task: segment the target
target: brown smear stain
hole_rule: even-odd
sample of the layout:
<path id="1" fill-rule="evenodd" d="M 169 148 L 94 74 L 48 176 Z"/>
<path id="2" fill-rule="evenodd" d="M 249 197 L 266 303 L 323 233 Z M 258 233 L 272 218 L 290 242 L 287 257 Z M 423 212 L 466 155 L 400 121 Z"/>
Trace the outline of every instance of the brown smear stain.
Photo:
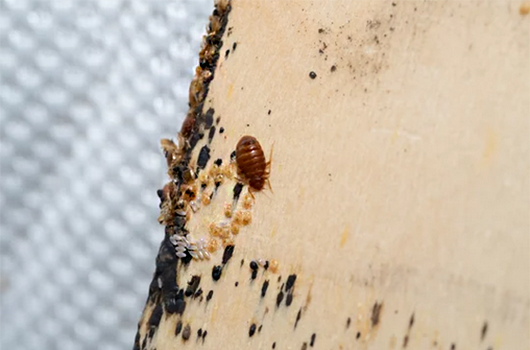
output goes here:
<path id="1" fill-rule="evenodd" d="M 525 1 L 523 2 L 522 2 L 519 8 L 519 11 L 520 15 L 526 16 L 527 15 L 530 13 L 530 1 Z"/>
<path id="2" fill-rule="evenodd" d="M 482 154 L 482 159 L 484 163 L 489 164 L 492 160 L 497 152 L 498 148 L 498 136 L 496 131 L 492 128 L 488 128 L 486 132 L 484 146 Z"/>
<path id="3" fill-rule="evenodd" d="M 345 245 L 349 237 L 349 230 L 348 226 L 346 226 L 343 231 L 341 236 L 340 243 L 340 248 L 343 248 Z"/>
<path id="4" fill-rule="evenodd" d="M 234 85 L 232 84 L 230 84 L 228 88 L 227 95 L 227 99 L 231 99 L 232 95 L 233 95 Z"/>

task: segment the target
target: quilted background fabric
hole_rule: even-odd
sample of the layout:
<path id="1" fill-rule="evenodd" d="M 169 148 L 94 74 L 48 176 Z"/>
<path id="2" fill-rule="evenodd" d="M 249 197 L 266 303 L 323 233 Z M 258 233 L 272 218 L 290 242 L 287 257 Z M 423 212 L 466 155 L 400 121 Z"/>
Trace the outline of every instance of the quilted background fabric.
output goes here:
<path id="1" fill-rule="evenodd" d="M 0 349 L 132 349 L 137 324 L 144 305 L 158 247 L 163 235 L 163 228 L 157 222 L 159 201 L 156 192 L 167 180 L 165 161 L 159 147 L 160 137 L 175 137 L 187 109 L 188 87 L 197 64 L 201 38 L 213 7 L 213 0 L 98 0 L 88 1 L 0 0 Z"/>

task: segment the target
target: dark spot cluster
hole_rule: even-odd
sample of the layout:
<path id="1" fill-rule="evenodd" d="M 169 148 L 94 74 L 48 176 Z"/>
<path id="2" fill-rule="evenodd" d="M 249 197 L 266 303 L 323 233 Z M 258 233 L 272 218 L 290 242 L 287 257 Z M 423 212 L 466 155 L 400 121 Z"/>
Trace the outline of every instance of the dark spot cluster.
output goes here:
<path id="1" fill-rule="evenodd" d="M 252 272 L 251 273 L 251 279 L 254 280 L 256 279 L 259 266 L 257 262 L 256 264 L 256 260 L 255 262 L 254 260 L 250 262 L 249 266 Z"/>
<path id="2" fill-rule="evenodd" d="M 206 337 L 208 332 L 206 331 L 208 330 L 204 330 L 201 328 L 199 328 L 197 332 L 197 340 L 201 340 L 201 338 L 203 343 Z"/>
<path id="3" fill-rule="evenodd" d="M 169 169 L 168 173 L 172 180 L 169 186 L 157 192 L 162 203 L 170 197 L 169 209 L 162 222 L 165 226 L 165 236 L 161 244 L 157 255 L 155 272 L 149 287 L 149 292 L 144 313 L 152 311 L 147 321 L 148 331 L 141 342 L 140 323 L 134 344 L 134 349 L 146 348 L 147 340 L 153 337 L 161 321 L 164 314 L 174 314 L 183 315 L 186 309 L 186 304 L 195 299 L 200 303 L 203 299 L 203 292 L 200 286 L 200 276 L 193 276 L 185 288 L 180 288 L 177 284 L 177 274 L 179 261 L 186 265 L 193 258 L 188 254 L 183 259 L 176 256 L 175 248 L 168 238 L 175 234 L 186 235 L 186 217 L 176 213 L 183 211 L 177 201 L 185 196 L 192 197 L 196 195 L 181 186 L 195 180 L 199 171 L 193 172 L 190 168 L 191 153 L 198 142 L 207 134 L 210 143 L 215 135 L 216 128 L 213 124 L 215 111 L 212 107 L 203 113 L 204 103 L 209 89 L 209 85 L 213 78 L 219 57 L 219 52 L 223 44 L 222 40 L 231 8 L 230 2 L 220 1 L 216 4 L 207 29 L 208 33 L 205 37 L 205 42 L 199 55 L 199 65 L 196 70 L 196 74 L 190 85 L 189 94 L 189 110 L 181 128 L 180 135 L 186 142 L 180 144 L 175 160 L 168 164 Z M 206 146 L 201 149 L 197 162 L 198 170 L 203 169 L 207 164 L 210 158 L 210 148 Z M 191 333 L 191 328 L 190 324 L 183 325 L 179 318 L 175 331 L 176 335 L 182 334 L 182 340 L 189 340 Z M 206 297 L 207 301 L 211 299 L 214 291 L 210 291 Z M 206 337 L 206 331 L 202 330 L 202 338 Z M 164 192 L 169 192 L 169 197 Z M 218 116 L 216 123 L 220 121 Z"/>

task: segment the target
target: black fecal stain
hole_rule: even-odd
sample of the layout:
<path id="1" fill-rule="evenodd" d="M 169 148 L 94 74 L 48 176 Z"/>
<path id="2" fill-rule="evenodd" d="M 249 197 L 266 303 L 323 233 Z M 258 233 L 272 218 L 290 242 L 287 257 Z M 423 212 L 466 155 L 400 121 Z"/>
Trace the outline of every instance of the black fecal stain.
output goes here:
<path id="1" fill-rule="evenodd" d="M 195 147 L 199 140 L 200 140 L 205 136 L 203 135 L 205 134 L 201 133 L 196 132 L 198 133 L 193 133 L 189 140 L 190 148 L 191 149 L 193 149 Z"/>
<path id="2" fill-rule="evenodd" d="M 348 316 L 346 323 L 346 328 L 347 330 L 350 326 L 351 322 L 351 318 L 349 317 Z"/>
<path id="3" fill-rule="evenodd" d="M 171 314 L 177 313 L 182 315 L 184 311 L 186 306 L 186 302 L 184 300 L 184 290 L 182 289 L 179 290 L 178 287 L 168 292 L 164 300 L 165 308 L 168 313 Z"/>
<path id="4" fill-rule="evenodd" d="M 182 337 L 184 341 L 186 341 L 190 338 L 191 334 L 191 328 L 189 324 L 187 324 L 184 328 L 182 332 Z"/>
<path id="5" fill-rule="evenodd" d="M 134 345 L 133 350 L 139 350 L 140 348 L 140 343 L 139 345 L 140 338 L 140 334 L 138 330 L 136 333 L 136 334 L 134 342 Z"/>
<path id="6" fill-rule="evenodd" d="M 175 249 L 169 240 L 169 236 L 166 235 L 160 246 L 157 258 L 156 259 L 156 267 L 152 282 L 150 284 L 148 300 L 158 304 L 161 298 L 166 296 L 171 291 L 179 288 L 176 284 L 176 270 L 177 258 L 175 254 Z M 159 278 L 163 283 L 161 288 L 159 288 L 158 284 Z"/>
<path id="7" fill-rule="evenodd" d="M 212 296 L 213 298 L 214 291 L 212 290 L 210 290 L 207 295 L 206 299 L 207 301 L 211 300 Z"/>
<path id="8" fill-rule="evenodd" d="M 409 330 L 411 329 L 414 324 L 414 313 L 413 313 L 410 318 L 409 323 Z"/>
<path id="9" fill-rule="evenodd" d="M 224 133 L 225 130 L 224 127 L 221 127 L 219 131 L 220 134 Z"/>
<path id="10" fill-rule="evenodd" d="M 251 274 L 251 279 L 254 280 L 257 278 L 257 274 L 258 272 L 257 270 L 253 270 Z"/>
<path id="11" fill-rule="evenodd" d="M 288 293 L 290 294 L 287 294 L 286 301 L 286 306 L 290 306 L 292 302 L 293 298 L 293 297 L 292 293 Z"/>
<path id="12" fill-rule="evenodd" d="M 300 308 L 297 314 L 297 315 L 294 327 L 296 329 L 298 323 L 301 318 L 301 315 L 302 309 Z"/>
<path id="13" fill-rule="evenodd" d="M 311 347 L 313 347 L 315 343 L 316 337 L 316 333 L 313 333 L 311 337 L 310 344 Z"/>
<path id="14" fill-rule="evenodd" d="M 147 337 L 147 338 L 152 339 L 155 333 L 156 330 L 153 326 L 149 331 Z"/>
<path id="15" fill-rule="evenodd" d="M 220 279 L 222 271 L 222 267 L 219 265 L 215 266 L 214 266 L 212 270 L 212 277 L 214 281 L 218 281 Z"/>
<path id="16" fill-rule="evenodd" d="M 230 53 L 230 49 L 227 49 L 225 52 L 225 59 L 227 59 L 228 58 Z"/>
<path id="17" fill-rule="evenodd" d="M 233 193 L 233 200 L 237 202 L 239 198 L 243 188 L 243 184 L 242 183 L 238 183 L 234 186 Z"/>
<path id="18" fill-rule="evenodd" d="M 359 339 L 361 337 L 361 333 L 359 332 L 357 332 L 356 337 L 356 339 Z"/>
<path id="19" fill-rule="evenodd" d="M 262 329 L 263 325 L 260 325 L 258 328 L 258 333 L 260 333 Z"/>
<path id="20" fill-rule="evenodd" d="M 261 296 L 262 298 L 265 297 L 269 284 L 269 280 L 265 280 L 262 286 L 261 292 Z"/>
<path id="21" fill-rule="evenodd" d="M 313 71 L 312 70 L 309 74 L 309 76 L 311 79 L 315 79 L 317 76 L 315 72 Z"/>
<path id="22" fill-rule="evenodd" d="M 235 246 L 233 245 L 227 245 L 225 249 L 223 254 L 222 263 L 223 265 L 227 263 L 231 258 L 233 254 Z"/>
<path id="23" fill-rule="evenodd" d="M 295 283 L 297 276 L 294 274 L 293 274 L 288 277 L 285 288 L 287 292 L 290 291 L 293 287 Z"/>
<path id="24" fill-rule="evenodd" d="M 205 190 L 207 188 L 207 184 L 206 183 L 202 183 L 201 186 L 201 190 Z"/>
<path id="25" fill-rule="evenodd" d="M 241 259 L 240 266 L 241 267 L 242 267 L 244 263 L 244 259 Z"/>
<path id="26" fill-rule="evenodd" d="M 256 325 L 254 323 L 250 326 L 249 331 L 249 337 L 251 337 L 255 334 L 256 330 Z"/>
<path id="27" fill-rule="evenodd" d="M 330 69 L 331 72 L 335 72 L 337 68 L 335 65 L 332 65 Z"/>
<path id="28" fill-rule="evenodd" d="M 278 308 L 283 300 L 284 296 L 283 290 L 282 292 L 281 290 L 277 296 L 276 301 L 276 305 Z"/>
<path id="29" fill-rule="evenodd" d="M 269 262 L 268 259 L 265 263 L 264 268 L 266 270 L 268 270 L 269 266 Z"/>
<path id="30" fill-rule="evenodd" d="M 194 300 L 195 299 L 201 296 L 203 292 L 203 291 L 200 287 L 193 296 Z M 202 298 L 199 300 L 202 301 Z"/>
<path id="31" fill-rule="evenodd" d="M 258 263 L 257 265 L 256 261 L 252 260 L 254 261 L 251 261 L 249 265 L 250 269 L 255 271 L 256 270 L 258 269 Z"/>
<path id="32" fill-rule="evenodd" d="M 185 292 L 185 296 L 188 297 L 192 296 L 197 290 L 199 286 L 201 278 L 200 276 L 194 275 L 190 281 L 189 280 L 188 285 Z"/>
<path id="33" fill-rule="evenodd" d="M 183 263 L 183 264 L 187 265 L 193 258 L 189 253 L 188 251 L 185 252 L 186 256 L 185 257 L 180 259 Z"/>
<path id="34" fill-rule="evenodd" d="M 210 128 L 213 124 L 214 118 L 213 118 L 215 111 L 213 108 L 209 108 L 205 114 L 204 117 L 205 127 L 206 129 Z"/>
<path id="35" fill-rule="evenodd" d="M 202 328 L 199 328 L 198 332 L 197 330 L 197 337 L 198 339 L 202 337 Z"/>
<path id="36" fill-rule="evenodd" d="M 234 42 L 232 46 L 232 50 L 234 53 L 236 49 L 238 44 L 236 43 L 238 42 Z"/>
<path id="37" fill-rule="evenodd" d="M 372 328 L 378 325 L 380 321 L 380 317 L 382 308 L 383 306 L 383 302 L 380 303 L 376 302 L 373 306 L 371 317 Z"/>
<path id="38" fill-rule="evenodd" d="M 452 343 L 451 346 L 451 350 L 455 350 L 456 348 L 456 347 L 455 343 Z"/>
<path id="39" fill-rule="evenodd" d="M 480 336 L 481 341 L 485 341 L 484 340 L 487 334 L 488 328 L 488 323 L 486 322 L 485 321 L 481 330 L 481 338 Z"/>
<path id="40" fill-rule="evenodd" d="M 204 330 L 202 337 L 204 343 L 204 341 L 207 335 L 207 330 Z"/>
<path id="41" fill-rule="evenodd" d="M 208 139 L 208 143 L 211 143 L 215 135 L 216 127 L 214 126 L 212 126 L 209 131 Z"/>
<path id="42" fill-rule="evenodd" d="M 268 110 L 268 115 L 271 115 L 271 110 Z"/>
<path id="43" fill-rule="evenodd" d="M 197 163 L 198 170 L 199 169 L 204 169 L 208 162 L 210 158 L 210 149 L 207 144 L 201 148 L 198 158 Z"/>
<path id="44" fill-rule="evenodd" d="M 176 326 L 175 332 L 175 336 L 178 336 L 180 333 L 182 329 L 182 321 L 180 320 L 178 320 Z"/>
<path id="45" fill-rule="evenodd" d="M 239 283 L 237 280 L 235 283 L 235 287 L 238 287 Z"/>
<path id="46" fill-rule="evenodd" d="M 323 28 L 319 28 L 318 31 L 319 34 L 321 34 L 325 33 L 325 30 Z"/>
<path id="47" fill-rule="evenodd" d="M 148 323 L 150 327 L 158 327 L 159 324 L 163 313 L 163 309 L 162 304 L 158 304 L 153 311 L 149 320 Z"/>
<path id="48" fill-rule="evenodd" d="M 307 346 L 307 342 L 304 342 L 302 345 L 301 350 L 307 350 L 308 344 Z"/>
<path id="49" fill-rule="evenodd" d="M 292 302 L 293 298 L 294 285 L 297 277 L 295 274 L 293 274 L 288 277 L 288 278 L 285 285 L 285 290 L 287 294 L 286 301 L 286 306 L 290 306 Z"/>
<path id="50" fill-rule="evenodd" d="M 236 159 L 236 153 L 235 149 L 232 153 L 231 151 L 230 157 L 231 161 L 235 161 Z"/>
<path id="51" fill-rule="evenodd" d="M 216 125 L 218 125 L 221 119 L 220 115 L 219 117 L 216 118 Z"/>
<path id="52" fill-rule="evenodd" d="M 215 187 L 214 191 L 210 197 L 210 199 L 212 199 L 214 194 L 215 193 L 216 193 L 221 184 L 221 182 L 216 182 L 214 183 Z"/>
<path id="53" fill-rule="evenodd" d="M 406 335 L 405 336 L 403 340 L 403 348 L 406 348 L 408 344 L 409 339 L 409 335 L 408 334 Z"/>
<path id="54" fill-rule="evenodd" d="M 394 2 L 392 2 L 392 6 L 395 7 L 397 4 Z"/>
<path id="55" fill-rule="evenodd" d="M 281 280 L 282 276 L 280 275 L 279 275 L 277 280 L 278 284 Z M 283 286 L 282 287 L 283 289 Z"/>
<path id="56" fill-rule="evenodd" d="M 273 342 L 272 347 L 272 349 L 275 349 L 276 347 L 276 342 Z"/>
<path id="57" fill-rule="evenodd" d="M 215 160 L 214 164 L 218 166 L 221 166 L 222 164 L 222 160 L 223 159 L 219 158 Z"/>

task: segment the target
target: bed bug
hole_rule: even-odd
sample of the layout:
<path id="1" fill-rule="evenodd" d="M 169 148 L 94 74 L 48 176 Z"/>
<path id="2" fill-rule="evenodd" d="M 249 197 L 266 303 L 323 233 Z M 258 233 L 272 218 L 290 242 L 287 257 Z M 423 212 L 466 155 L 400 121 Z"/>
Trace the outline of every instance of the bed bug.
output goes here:
<path id="1" fill-rule="evenodd" d="M 255 137 L 246 135 L 240 139 L 236 147 L 236 162 L 238 170 L 238 173 L 242 181 L 247 183 L 250 188 L 250 192 L 257 192 L 262 190 L 267 182 L 270 189 L 271 189 L 269 180 L 271 159 L 267 162 L 261 145 Z M 272 150 L 270 158 L 272 157 Z"/>

